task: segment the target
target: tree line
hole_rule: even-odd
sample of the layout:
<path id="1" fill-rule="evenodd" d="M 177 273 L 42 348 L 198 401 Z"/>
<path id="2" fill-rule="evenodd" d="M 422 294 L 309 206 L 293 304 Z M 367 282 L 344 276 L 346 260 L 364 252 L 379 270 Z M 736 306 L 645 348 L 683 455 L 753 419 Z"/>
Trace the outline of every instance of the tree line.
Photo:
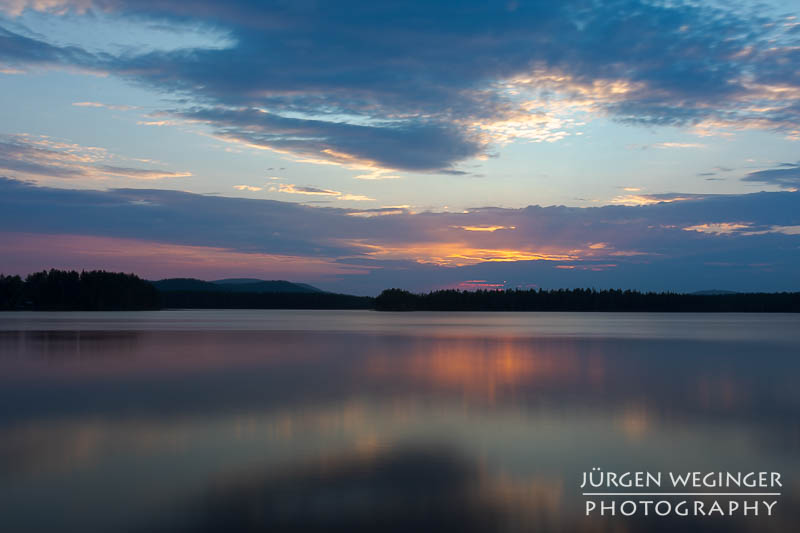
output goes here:
<path id="1" fill-rule="evenodd" d="M 685 294 L 666 292 L 643 292 L 628 290 L 563 289 L 553 290 L 440 290 L 418 295 L 398 288 L 385 290 L 376 298 L 322 292 L 300 293 L 234 292 L 179 290 L 159 290 L 150 282 L 132 274 L 97 271 L 80 272 L 51 269 L 22 277 L 0 275 L 0 310 L 149 310 L 169 308 L 234 309 L 373 309 L 381 311 L 615 311 L 684 312 L 800 312 L 800 293 Z"/>
<path id="2" fill-rule="evenodd" d="M 800 312 L 800 292 L 766 293 L 698 294 L 686 294 L 666 292 L 643 292 L 628 290 L 563 289 L 553 290 L 480 290 L 474 291 L 440 290 L 422 294 L 416 294 L 400 289 L 389 289 L 382 292 L 375 300 L 375 309 L 386 311 L 541 311 L 694 312 Z"/>
<path id="3" fill-rule="evenodd" d="M 160 295 L 153 285 L 133 274 L 116 273 L 101 271 L 76 272 L 52 269 L 28 275 L 24 280 L 18 276 L 5 276 L 0 274 L 0 309 L 9 310 L 21 309 L 44 310 L 137 310 L 158 309 L 160 305 Z"/>

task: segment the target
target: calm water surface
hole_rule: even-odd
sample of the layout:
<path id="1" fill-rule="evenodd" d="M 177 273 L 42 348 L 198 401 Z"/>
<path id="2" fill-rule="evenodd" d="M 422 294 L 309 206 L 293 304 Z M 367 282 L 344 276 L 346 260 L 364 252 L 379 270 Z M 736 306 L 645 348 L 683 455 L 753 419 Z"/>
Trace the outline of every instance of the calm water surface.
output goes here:
<path id="1" fill-rule="evenodd" d="M 284 311 L 163 311 L 132 313 L 0 313 L 0 530 L 5 531 L 400 531 L 799 531 L 800 511 L 800 316 L 731 314 L 407 313 Z M 659 518 L 585 518 L 580 476 L 596 465 L 610 471 L 781 471 L 784 490 L 773 517 Z"/>

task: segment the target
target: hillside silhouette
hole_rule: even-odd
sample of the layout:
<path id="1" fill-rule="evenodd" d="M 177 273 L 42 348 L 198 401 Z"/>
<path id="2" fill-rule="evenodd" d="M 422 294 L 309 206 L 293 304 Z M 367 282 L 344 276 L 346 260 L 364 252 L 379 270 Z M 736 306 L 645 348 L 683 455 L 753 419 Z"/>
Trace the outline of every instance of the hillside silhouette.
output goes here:
<path id="1" fill-rule="evenodd" d="M 325 292 L 311 285 L 300 283 L 295 283 L 283 280 L 236 279 L 226 279 L 214 281 L 207 281 L 191 278 L 169 278 L 152 282 L 159 291 L 228 292 L 269 293 L 320 293 Z"/>
<path id="2" fill-rule="evenodd" d="M 226 309 L 369 309 L 373 307 L 374 298 L 324 292 L 309 285 L 279 280 L 222 280 L 210 282 L 189 278 L 176 278 L 150 282 L 133 274 L 113 273 L 102 271 L 81 272 L 52 269 L 28 275 L 24 280 L 19 276 L 0 276 L 0 310 L 152 310 L 169 308 Z"/>

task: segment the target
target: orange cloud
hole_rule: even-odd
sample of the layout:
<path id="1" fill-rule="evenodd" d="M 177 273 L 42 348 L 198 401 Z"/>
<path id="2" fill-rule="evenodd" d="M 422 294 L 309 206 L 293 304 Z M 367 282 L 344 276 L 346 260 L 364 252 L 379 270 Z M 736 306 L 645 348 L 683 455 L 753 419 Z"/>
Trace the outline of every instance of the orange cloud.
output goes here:
<path id="1" fill-rule="evenodd" d="M 499 230 L 512 230 L 516 229 L 516 226 L 486 225 L 484 226 L 451 226 L 454 228 L 461 229 L 466 231 L 483 232 L 493 232 Z"/>
<path id="2" fill-rule="evenodd" d="M 346 243 L 364 249 L 366 255 L 379 259 L 413 260 L 419 263 L 428 263 L 443 266 L 463 266 L 486 262 L 507 262 L 540 260 L 549 261 L 569 261 L 576 260 L 578 256 L 567 253 L 557 253 L 546 251 L 537 251 L 513 249 L 493 249 L 472 247 L 466 243 L 454 242 L 430 243 L 415 243 L 393 246 L 366 243 L 362 241 L 350 241 Z"/>
<path id="3" fill-rule="evenodd" d="M 670 203 L 680 201 L 690 200 L 693 198 L 689 196 L 684 197 L 680 196 L 672 197 L 664 197 L 648 195 L 638 195 L 632 194 L 630 195 L 616 196 L 611 200 L 611 204 L 617 205 L 636 206 L 642 206 L 660 203 Z"/>

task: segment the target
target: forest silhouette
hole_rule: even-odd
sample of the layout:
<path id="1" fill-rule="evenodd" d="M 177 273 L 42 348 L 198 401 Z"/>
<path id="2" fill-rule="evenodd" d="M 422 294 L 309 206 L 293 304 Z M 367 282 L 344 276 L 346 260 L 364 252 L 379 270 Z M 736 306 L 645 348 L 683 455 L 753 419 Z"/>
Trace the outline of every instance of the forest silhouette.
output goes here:
<path id="1" fill-rule="evenodd" d="M 760 293 L 722 293 L 686 294 L 671 292 L 644 292 L 617 289 L 497 290 L 439 290 L 420 295 L 401 289 L 386 289 L 377 297 L 358 296 L 320 291 L 300 292 L 244 292 L 240 290 L 224 290 L 217 287 L 212 290 L 166 290 L 133 274 L 98 271 L 68 271 L 53 269 L 31 274 L 25 277 L 0 275 L 0 310 L 126 310 L 189 309 L 372 309 L 380 311 L 567 311 L 590 312 L 594 311 L 623 312 L 800 312 L 800 292 Z M 201 288 L 209 284 L 195 280 Z"/>

